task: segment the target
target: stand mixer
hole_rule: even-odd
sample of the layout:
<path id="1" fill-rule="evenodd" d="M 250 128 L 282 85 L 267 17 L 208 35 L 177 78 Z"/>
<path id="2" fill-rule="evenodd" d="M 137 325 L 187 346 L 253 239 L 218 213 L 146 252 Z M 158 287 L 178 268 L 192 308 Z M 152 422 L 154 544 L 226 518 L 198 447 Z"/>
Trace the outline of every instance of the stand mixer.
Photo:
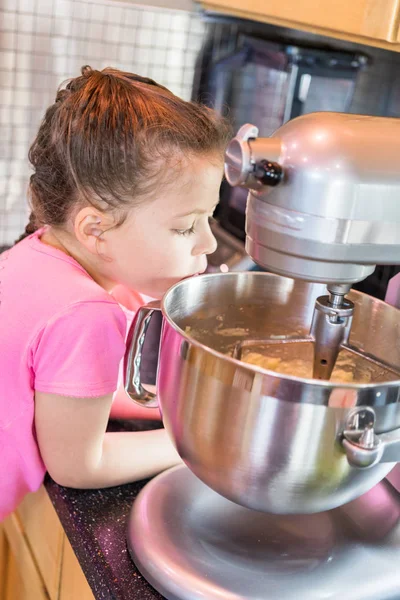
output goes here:
<path id="1" fill-rule="evenodd" d="M 370 297 L 350 290 L 352 284 L 367 277 L 378 264 L 400 264 L 400 134 L 399 120 L 330 113 L 313 113 L 288 122 L 271 137 L 259 140 L 256 126 L 244 125 L 226 149 L 225 173 L 230 184 L 249 188 L 246 221 L 246 250 L 255 261 L 271 273 L 235 273 L 204 276 L 180 282 L 165 295 L 161 307 L 164 318 L 157 384 L 164 424 L 186 465 L 163 473 L 145 487 L 134 504 L 129 522 L 128 545 L 133 559 L 149 582 L 169 600 L 234 600 L 351 598 L 355 600 L 394 600 L 400 598 L 400 478 L 393 468 L 400 459 L 400 311 Z M 156 305 L 142 308 L 130 330 L 125 361 L 127 394 L 136 402 L 153 407 L 158 402 L 140 383 L 140 360 L 146 329 Z M 312 349 L 312 378 L 281 374 L 240 360 L 252 347 L 299 357 Z M 345 351 L 372 375 L 369 382 L 333 383 L 330 379 L 339 355 Z"/>
<path id="2" fill-rule="evenodd" d="M 248 198 L 246 220 L 246 251 L 257 263 L 268 270 L 288 277 L 326 283 L 329 295 L 317 299 L 310 336 L 315 344 L 314 378 L 330 379 L 340 346 L 348 340 L 354 306 L 346 297 L 352 285 L 370 275 L 378 264 L 395 264 L 399 263 L 400 235 L 400 210 L 398 202 L 400 179 L 398 144 L 394 132 L 399 126 L 398 119 L 386 119 L 334 113 L 314 113 L 294 120 L 281 127 L 272 137 L 258 139 L 258 128 L 245 124 L 227 147 L 225 169 L 228 182 L 233 186 L 243 186 L 252 190 Z"/>

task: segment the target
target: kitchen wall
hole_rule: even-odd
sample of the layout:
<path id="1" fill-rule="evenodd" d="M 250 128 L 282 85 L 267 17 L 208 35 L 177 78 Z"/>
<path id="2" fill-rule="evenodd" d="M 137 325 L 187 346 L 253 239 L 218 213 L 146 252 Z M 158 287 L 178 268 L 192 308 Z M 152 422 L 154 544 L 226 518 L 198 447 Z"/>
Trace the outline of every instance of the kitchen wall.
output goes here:
<path id="1" fill-rule="evenodd" d="M 82 65 L 87 64 L 99 69 L 112 66 L 152 77 L 185 99 L 190 99 L 195 61 L 203 40 L 204 25 L 199 17 L 188 11 L 144 8 L 113 0 L 1 0 L 0 11 L 0 246 L 11 244 L 24 229 L 28 215 L 26 190 L 30 172 L 27 153 L 46 107 L 53 102 L 57 87 L 64 80 L 78 75 Z"/>
<path id="2" fill-rule="evenodd" d="M 28 214 L 26 191 L 30 170 L 27 158 L 27 152 L 46 107 L 53 101 L 56 89 L 61 81 L 79 74 L 80 67 L 85 63 L 100 69 L 110 65 L 152 77 L 186 99 L 190 99 L 196 58 L 204 41 L 211 38 L 215 44 L 228 35 L 233 41 L 239 30 L 263 37 L 316 47 L 358 51 L 369 55 L 370 64 L 359 76 L 351 108 L 356 113 L 400 117 L 400 54 L 366 47 L 263 24 L 216 21 L 204 22 L 198 14 L 183 10 L 151 9 L 113 0 L 1 0 L 0 8 L 0 246 L 12 243 L 24 229 Z"/>

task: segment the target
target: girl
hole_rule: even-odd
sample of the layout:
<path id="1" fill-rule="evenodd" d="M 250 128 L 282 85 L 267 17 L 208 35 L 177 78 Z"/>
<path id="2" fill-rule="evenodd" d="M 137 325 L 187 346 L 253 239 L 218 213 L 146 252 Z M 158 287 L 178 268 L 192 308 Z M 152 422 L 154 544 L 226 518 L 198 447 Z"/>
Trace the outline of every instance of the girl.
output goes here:
<path id="1" fill-rule="evenodd" d="M 112 486 L 151 476 L 180 461 L 164 431 L 106 433 L 120 362 L 125 352 L 126 316 L 117 299 L 123 295 L 142 301 L 134 290 L 159 299 L 173 283 L 206 270 L 206 256 L 215 250 L 216 243 L 208 223 L 217 203 L 223 170 L 223 153 L 230 134 L 228 124 L 209 108 L 182 100 L 149 79 L 109 68 L 100 72 L 84 66 L 81 76 L 70 81 L 47 111 L 29 155 L 34 171 L 30 179 L 31 215 L 26 238 L 0 257 L 0 505 L 0 520 L 14 509 L 26 493 L 40 487 L 46 470 L 61 485 L 83 488 Z M 142 416 L 140 408 L 130 413 Z"/>

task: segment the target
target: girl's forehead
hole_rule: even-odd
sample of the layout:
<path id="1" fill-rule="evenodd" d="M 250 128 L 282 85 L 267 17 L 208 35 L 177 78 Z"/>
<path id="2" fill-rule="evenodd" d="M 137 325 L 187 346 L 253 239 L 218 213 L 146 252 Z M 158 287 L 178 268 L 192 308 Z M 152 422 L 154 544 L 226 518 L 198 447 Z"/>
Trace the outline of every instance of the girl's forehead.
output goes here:
<path id="1" fill-rule="evenodd" d="M 220 185 L 223 177 L 223 161 L 215 157 L 201 157 L 197 159 L 191 159 L 180 163 L 180 168 L 169 168 L 168 173 L 164 172 L 159 183 L 148 196 L 138 203 L 133 202 L 127 217 L 128 222 L 152 219 L 159 221 L 174 218 L 178 218 L 182 215 L 192 214 L 198 211 L 210 213 L 218 202 Z"/>
<path id="2" fill-rule="evenodd" d="M 182 188 L 188 188 L 191 190 L 195 189 L 198 190 L 215 186 L 217 182 L 220 185 L 223 175 L 223 164 L 222 160 L 212 160 L 212 157 L 195 157 L 190 162 L 187 167 L 181 171 L 181 177 L 178 176 L 175 181 L 176 186 Z"/>

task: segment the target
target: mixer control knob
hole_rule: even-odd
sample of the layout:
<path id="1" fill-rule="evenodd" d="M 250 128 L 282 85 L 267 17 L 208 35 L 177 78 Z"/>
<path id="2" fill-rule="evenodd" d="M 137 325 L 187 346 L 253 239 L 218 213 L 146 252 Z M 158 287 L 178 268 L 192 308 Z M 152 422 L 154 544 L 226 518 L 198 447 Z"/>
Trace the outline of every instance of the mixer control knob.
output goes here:
<path id="1" fill-rule="evenodd" d="M 263 185 L 267 185 L 273 187 L 279 184 L 283 177 L 283 170 L 281 166 L 277 163 L 266 160 L 262 160 L 255 165 L 254 171 L 254 175 L 256 179 L 260 181 Z"/>

